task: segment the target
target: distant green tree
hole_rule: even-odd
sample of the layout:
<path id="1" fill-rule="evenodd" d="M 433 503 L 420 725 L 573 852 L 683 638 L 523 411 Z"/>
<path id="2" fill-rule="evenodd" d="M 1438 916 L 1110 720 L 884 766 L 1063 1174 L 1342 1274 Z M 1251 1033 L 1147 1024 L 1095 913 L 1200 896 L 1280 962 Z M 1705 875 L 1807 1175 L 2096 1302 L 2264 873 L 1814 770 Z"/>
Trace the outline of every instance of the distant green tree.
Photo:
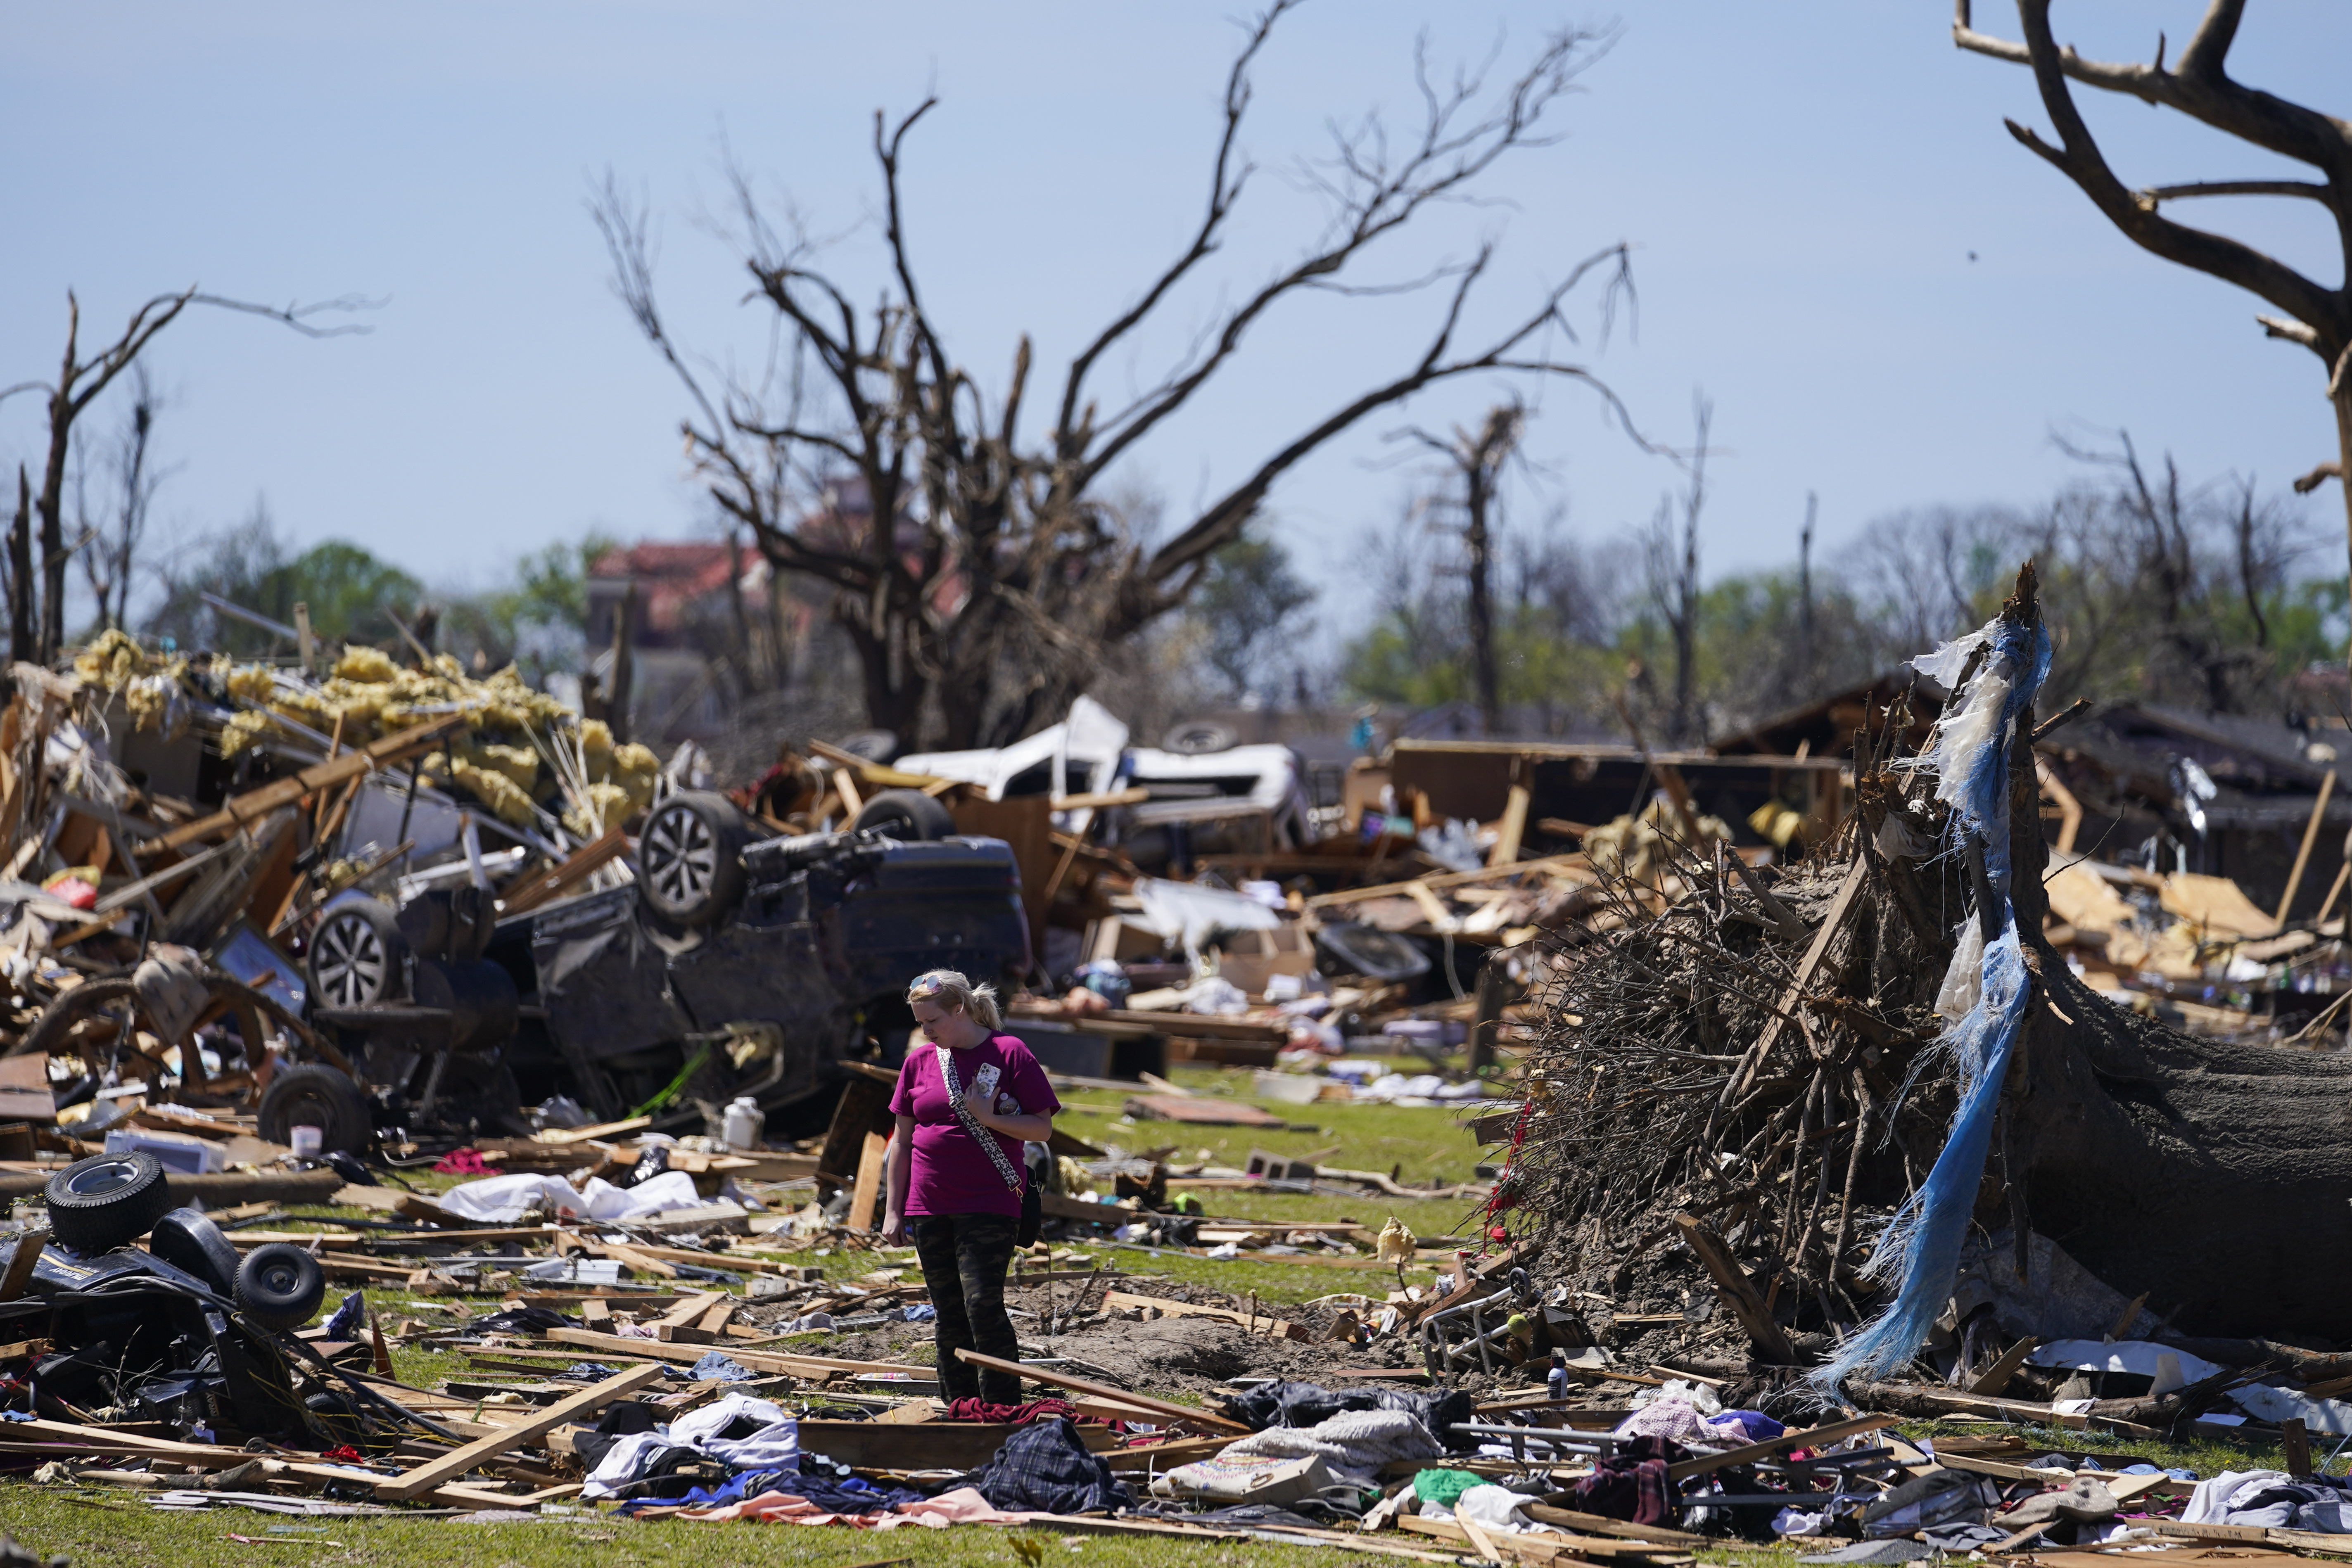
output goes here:
<path id="1" fill-rule="evenodd" d="M 1280 646 L 1294 650 L 1312 626 L 1297 615 L 1316 599 L 1316 591 L 1295 574 L 1286 548 L 1253 526 L 1251 532 L 1217 551 L 1192 597 L 1191 613 L 1202 631 L 1203 656 L 1224 681 L 1231 698 L 1241 699 L 1259 685 L 1265 676 L 1270 649 Z"/>
<path id="2" fill-rule="evenodd" d="M 205 542 L 194 563 L 166 570 L 164 597 L 147 622 L 147 630 L 188 649 L 207 649 L 246 658 L 287 651 L 283 638 L 223 613 L 204 599 L 206 594 L 283 624 L 293 624 L 295 605 L 307 604 L 313 630 L 322 642 L 387 642 L 399 637 L 390 611 L 409 619 L 424 600 L 424 586 L 415 577 L 346 541 L 327 541 L 290 558 L 264 502 L 257 500 L 247 521 Z"/>

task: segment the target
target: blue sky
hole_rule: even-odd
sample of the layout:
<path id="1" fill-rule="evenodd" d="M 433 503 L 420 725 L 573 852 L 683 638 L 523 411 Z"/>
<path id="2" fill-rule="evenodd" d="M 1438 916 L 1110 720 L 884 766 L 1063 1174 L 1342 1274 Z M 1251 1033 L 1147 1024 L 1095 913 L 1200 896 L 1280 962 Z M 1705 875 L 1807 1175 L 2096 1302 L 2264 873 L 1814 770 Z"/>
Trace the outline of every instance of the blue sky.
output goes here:
<path id="1" fill-rule="evenodd" d="M 995 389 L 1024 330 L 1052 370 L 1174 251 L 1202 200 L 1217 93 L 1237 33 L 1227 7 L 1114 3 L 784 5 L 30 5 L 0 6 L 0 198 L 11 218 L 0 259 L 0 385 L 53 371 L 72 287 L 93 334 L 112 331 L 140 299 L 191 282 L 254 300 L 384 296 L 370 336 L 318 342 L 216 311 L 174 324 L 152 353 L 169 394 L 159 532 L 185 540 L 241 517 L 260 495 L 296 540 L 352 537 L 436 582 L 481 581 L 519 553 L 593 526 L 625 535 L 692 533 L 706 512 L 678 462 L 679 395 L 613 300 L 583 195 L 604 168 L 648 195 L 661 223 L 661 290 L 678 336 L 718 360 L 756 365 L 769 327 L 714 220 L 722 142 L 777 202 L 802 212 L 854 295 L 876 289 L 872 111 L 942 99 L 910 144 L 909 226 L 932 308 L 959 358 Z M 1714 398 L 1718 458 L 1704 548 L 1709 575 L 1789 560 L 1811 489 L 1830 549 L 1905 506 L 2032 499 L 2066 475 L 2053 426 L 2123 426 L 2196 476 L 2252 472 L 2273 487 L 2334 452 L 2316 359 L 2259 334 L 2252 298 L 2140 253 L 2000 128 L 2003 116 L 2042 122 L 2024 71 L 1953 49 L 1941 0 L 1821 0 L 1801 6 L 1665 0 L 1606 8 L 1317 0 L 1286 22 L 1265 56 L 1247 146 L 1263 170 L 1214 277 L 1228 295 L 1261 276 L 1313 230 L 1318 209 L 1282 170 L 1324 145 L 1326 118 L 1411 110 L 1410 51 L 1424 27 L 1437 59 L 1517 58 L 1553 26 L 1616 23 L 1620 37 L 1558 114 L 1565 140 L 1502 166 L 1486 205 L 1443 211 L 1365 272 L 1390 279 L 1499 240 L 1477 324 L 1498 323 L 1595 248 L 1634 246 L 1639 316 L 1580 351 L 1659 437 L 1685 440 L 1694 388 Z M 1163 493 L 1172 512 L 1234 479 L 1286 435 L 1419 353 L 1432 300 L 1314 300 L 1266 324 L 1232 372 L 1150 443 L 1126 479 Z M 1471 418 L 1499 389 L 1465 383 L 1365 426 L 1288 479 L 1273 499 L 1285 541 L 1328 595 L 1327 625 L 1354 614 L 1363 530 L 1393 518 L 1409 479 L 1384 432 Z M 1520 520 L 1559 507 L 1575 535 L 1612 549 L 1675 476 L 1603 425 L 1592 398 L 1564 384 L 1544 390 L 1528 447 L 1541 471 L 1512 502 Z M 2232 64 L 2242 79 L 2342 111 L 2328 68 L 2352 57 L 2352 8 L 2303 0 L 2255 7 Z M 2136 104 L 2089 103 L 2114 162 L 2132 184 L 2271 174 L 2288 166 Z M 2201 3 L 2061 4 L 2060 33 L 2094 54 L 2147 58 L 2161 26 L 2179 48 Z M 2317 210 L 2233 199 L 2194 213 L 2335 279 L 2338 270 Z M 1179 352 L 1219 295 L 1198 290 L 1111 374 L 1113 391 Z M 0 460 L 34 460 L 43 438 L 35 398 L 0 405 Z M 2010 8 L 1980 0 L 1979 24 L 2014 35 Z"/>

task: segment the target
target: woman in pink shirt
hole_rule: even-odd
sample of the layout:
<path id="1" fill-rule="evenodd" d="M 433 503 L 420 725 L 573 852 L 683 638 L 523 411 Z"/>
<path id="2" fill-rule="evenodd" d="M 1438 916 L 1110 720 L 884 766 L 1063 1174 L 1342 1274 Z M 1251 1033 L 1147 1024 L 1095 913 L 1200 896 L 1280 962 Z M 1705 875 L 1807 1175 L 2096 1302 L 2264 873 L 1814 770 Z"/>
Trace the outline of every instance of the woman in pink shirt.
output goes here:
<path id="1" fill-rule="evenodd" d="M 950 970 L 918 976 L 907 996 L 917 1025 L 890 1104 L 897 1124 L 886 1165 L 885 1237 L 895 1245 L 913 1241 L 935 1310 L 939 1383 L 944 1399 L 980 1397 L 1000 1405 L 1020 1403 L 1019 1378 L 1010 1373 L 981 1371 L 956 1358 L 959 1348 L 1016 1363 L 1019 1348 L 1003 1303 L 1004 1279 L 1016 1240 L 1026 1174 L 1022 1144 L 1049 1141 L 1052 1115 L 1061 1108 L 1040 1065 L 1019 1038 L 1003 1033 L 994 991 Z"/>

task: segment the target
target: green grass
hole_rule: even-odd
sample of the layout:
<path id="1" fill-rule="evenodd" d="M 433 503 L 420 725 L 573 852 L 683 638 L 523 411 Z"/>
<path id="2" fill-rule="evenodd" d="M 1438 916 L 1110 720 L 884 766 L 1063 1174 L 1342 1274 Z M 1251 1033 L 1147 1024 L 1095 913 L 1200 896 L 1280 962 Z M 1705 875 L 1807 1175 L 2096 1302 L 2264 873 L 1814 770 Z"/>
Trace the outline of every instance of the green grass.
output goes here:
<path id="1" fill-rule="evenodd" d="M 604 1568 L 617 1561 L 662 1568 L 747 1568 L 769 1564 L 832 1568 L 909 1557 L 924 1568 L 1021 1568 L 1016 1540 L 1042 1544 L 1041 1568 L 1093 1562 L 1146 1568 L 1307 1568 L 1333 1561 L 1325 1550 L 1250 1542 L 1066 1534 L 1048 1529 L 967 1526 L 943 1531 L 907 1528 L 884 1533 L 853 1529 L 635 1521 L 584 1510 L 530 1523 L 455 1524 L 434 1519 L 373 1518 L 308 1521 L 228 1508 L 191 1514 L 158 1510 L 129 1492 L 110 1489 L 9 1485 L 0 1495 L 0 1528 L 43 1559 L 61 1552 L 81 1568 L 202 1568 L 275 1563 L 379 1563 L 397 1568 Z M 227 1539 L 232 1533 L 301 1542 L 299 1546 L 256 1547 Z"/>

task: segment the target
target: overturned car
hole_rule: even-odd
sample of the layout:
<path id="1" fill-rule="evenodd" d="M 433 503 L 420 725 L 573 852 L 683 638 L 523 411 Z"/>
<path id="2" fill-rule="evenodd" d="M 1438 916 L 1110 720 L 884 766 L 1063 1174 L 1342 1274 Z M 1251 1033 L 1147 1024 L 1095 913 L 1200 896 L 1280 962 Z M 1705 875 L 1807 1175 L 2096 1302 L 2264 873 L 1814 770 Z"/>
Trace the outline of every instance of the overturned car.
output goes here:
<path id="1" fill-rule="evenodd" d="M 829 1110 L 841 1059 L 877 1055 L 895 1062 L 912 1024 L 902 996 L 914 973 L 942 966 L 1009 985 L 1029 968 L 1029 941 L 1013 854 L 999 840 L 953 837 L 936 802 L 875 799 L 854 830 L 793 837 L 765 833 L 722 795 L 677 791 L 647 814 L 629 883 L 499 920 L 488 894 L 471 888 L 429 889 L 399 909 L 371 894 L 347 893 L 325 910 L 307 952 L 309 1023 L 339 1060 L 282 1068 L 261 1101 L 262 1135 L 285 1142 L 293 1126 L 319 1126 L 325 1147 L 361 1150 L 381 1128 L 530 1131 L 521 1107 L 564 1094 L 602 1121 L 648 1114 L 659 1126 L 717 1121 L 734 1099 L 814 1121 Z"/>

